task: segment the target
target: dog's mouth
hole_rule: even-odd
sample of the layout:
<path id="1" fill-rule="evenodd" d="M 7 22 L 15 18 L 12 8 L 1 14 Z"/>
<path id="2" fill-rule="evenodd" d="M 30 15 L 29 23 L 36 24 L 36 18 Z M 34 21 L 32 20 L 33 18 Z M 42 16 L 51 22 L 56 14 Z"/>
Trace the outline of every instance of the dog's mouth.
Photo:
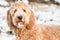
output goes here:
<path id="1" fill-rule="evenodd" d="M 19 28 L 26 26 L 25 25 L 23 21 L 19 21 L 21 22 L 18 22 L 16 26 Z"/>
<path id="2" fill-rule="evenodd" d="M 14 26 L 18 28 L 21 28 L 25 26 L 25 23 L 23 21 L 19 21 L 15 24 L 13 23 Z"/>

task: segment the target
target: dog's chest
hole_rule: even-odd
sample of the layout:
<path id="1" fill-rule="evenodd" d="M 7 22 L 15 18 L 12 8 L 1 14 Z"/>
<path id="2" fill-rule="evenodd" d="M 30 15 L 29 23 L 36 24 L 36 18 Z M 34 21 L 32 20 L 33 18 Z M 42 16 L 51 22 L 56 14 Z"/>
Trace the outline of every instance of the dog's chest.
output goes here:
<path id="1" fill-rule="evenodd" d="M 37 36 L 37 32 L 36 31 L 38 30 L 22 30 L 19 32 L 18 30 L 18 33 L 16 35 L 17 39 L 20 40 L 36 40 Z"/>

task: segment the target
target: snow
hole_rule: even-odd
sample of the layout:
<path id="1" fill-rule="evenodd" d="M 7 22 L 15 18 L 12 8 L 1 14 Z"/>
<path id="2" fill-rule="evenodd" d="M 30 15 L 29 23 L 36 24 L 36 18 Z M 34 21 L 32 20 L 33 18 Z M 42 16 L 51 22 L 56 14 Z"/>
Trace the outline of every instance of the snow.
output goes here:
<path id="1" fill-rule="evenodd" d="M 60 3 L 60 0 L 56 0 L 54 1 Z"/>
<path id="2" fill-rule="evenodd" d="M 42 23 L 49 24 L 60 25 L 60 8 L 57 8 L 57 6 L 53 4 L 49 5 L 44 5 L 40 6 L 42 5 L 38 6 L 39 7 L 38 10 L 36 6 L 33 6 L 32 9 L 35 14 L 37 20 L 36 23 Z M 53 19 L 52 20 L 52 21 L 49 20 Z M 43 6 L 43 7 L 42 8 L 42 6 Z M 40 9 L 39 10 L 39 8 L 40 8 Z M 43 10 L 40 10 L 41 9 Z"/>
<path id="3" fill-rule="evenodd" d="M 28 4 L 28 0 L 22 0 L 24 3 Z"/>
<path id="4" fill-rule="evenodd" d="M 16 39 L 14 35 L 9 35 L 5 33 L 1 33 L 0 36 L 0 40 L 15 40 Z"/>
<path id="5" fill-rule="evenodd" d="M 10 29 L 7 29 L 8 27 L 6 20 L 6 16 L 7 10 L 10 8 L 6 8 L 0 7 L 0 27 L 3 27 L 3 30 L 1 31 L 6 31 Z"/>
<path id="6" fill-rule="evenodd" d="M 0 3 L 0 5 L 8 6 L 10 4 L 8 2 L 4 1 L 1 0 Z"/>

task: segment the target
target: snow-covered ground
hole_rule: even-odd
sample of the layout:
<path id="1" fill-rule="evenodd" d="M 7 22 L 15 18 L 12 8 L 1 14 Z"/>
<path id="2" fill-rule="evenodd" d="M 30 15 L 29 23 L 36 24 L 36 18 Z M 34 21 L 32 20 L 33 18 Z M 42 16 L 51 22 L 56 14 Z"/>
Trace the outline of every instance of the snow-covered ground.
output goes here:
<path id="1" fill-rule="evenodd" d="M 1 0 L 0 3 L 0 5 L 8 6 L 10 4 L 8 2 L 4 1 Z"/>
<path id="2" fill-rule="evenodd" d="M 59 6 L 53 4 L 47 5 L 49 4 L 45 5 L 47 4 L 41 4 L 37 5 L 34 5 L 33 4 L 32 9 L 35 14 L 36 18 L 37 21 L 35 22 L 40 23 L 51 24 L 60 25 L 60 10 Z"/>
<path id="3" fill-rule="evenodd" d="M 0 36 L 0 40 L 15 40 L 16 39 L 14 35 L 10 35 L 6 33 L 1 33 Z"/>
<path id="4" fill-rule="evenodd" d="M 34 5 L 30 5 L 30 6 L 32 10 L 35 14 L 36 18 L 36 23 L 40 23 L 41 25 L 41 23 L 50 24 L 60 25 L 60 10 L 59 6 L 53 4 L 47 5 L 49 4 L 36 4 Z M 0 36 L 0 40 L 15 40 L 15 36 L 10 34 L 7 34 L 7 31 L 11 31 L 10 30 L 7 24 L 6 17 L 7 9 L 8 11 L 9 7 L 0 7 L 0 32 L 1 30 Z M 7 4 L 8 6 L 8 3 Z"/>

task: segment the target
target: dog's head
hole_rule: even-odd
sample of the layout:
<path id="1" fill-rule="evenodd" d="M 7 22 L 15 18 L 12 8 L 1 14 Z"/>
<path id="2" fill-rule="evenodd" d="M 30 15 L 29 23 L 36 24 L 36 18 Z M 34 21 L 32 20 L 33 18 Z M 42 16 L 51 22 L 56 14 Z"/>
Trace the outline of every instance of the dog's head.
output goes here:
<path id="1" fill-rule="evenodd" d="M 31 11 L 25 3 L 21 2 L 16 2 L 11 6 L 10 10 L 8 10 L 7 16 L 7 20 L 8 24 L 10 27 L 12 29 L 16 27 L 17 28 L 25 27 L 28 28 L 32 28 L 34 24 L 35 20 L 33 12 Z"/>

